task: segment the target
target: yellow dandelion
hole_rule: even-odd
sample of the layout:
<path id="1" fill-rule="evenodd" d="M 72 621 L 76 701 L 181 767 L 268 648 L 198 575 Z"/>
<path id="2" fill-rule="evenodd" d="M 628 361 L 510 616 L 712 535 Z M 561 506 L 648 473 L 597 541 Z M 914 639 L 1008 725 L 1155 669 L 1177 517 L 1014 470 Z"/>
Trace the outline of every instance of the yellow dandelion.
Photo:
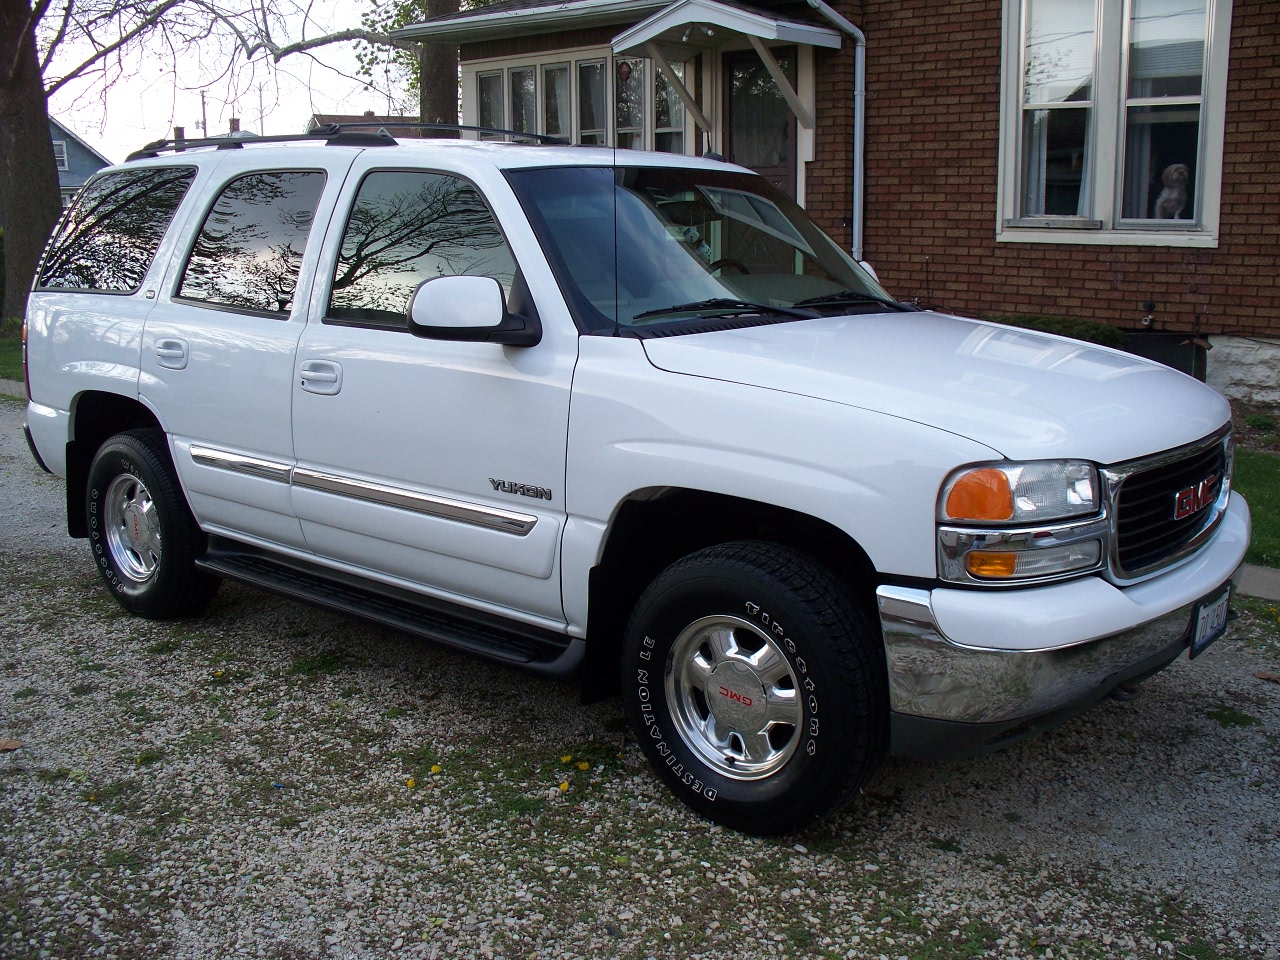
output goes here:
<path id="1" fill-rule="evenodd" d="M 429 769 L 432 774 L 437 774 L 441 772 L 442 769 L 440 765 L 436 764 Z"/>
<path id="2" fill-rule="evenodd" d="M 416 785 L 416 780 L 412 777 L 407 780 L 406 784 L 409 789 L 413 789 Z"/>
<path id="3" fill-rule="evenodd" d="M 573 760 L 573 755 L 565 755 L 560 758 L 562 764 L 567 764 Z"/>
<path id="4" fill-rule="evenodd" d="M 587 761 L 583 761 L 576 764 L 577 769 L 581 771 L 586 771 L 590 769 L 590 765 Z"/>
<path id="5" fill-rule="evenodd" d="M 220 669 L 214 671 L 214 675 L 217 676 L 222 676 L 224 675 L 224 671 Z"/>
<path id="6" fill-rule="evenodd" d="M 568 782 L 561 782 L 559 785 L 559 790 L 562 792 L 566 792 L 569 790 L 569 786 Z"/>

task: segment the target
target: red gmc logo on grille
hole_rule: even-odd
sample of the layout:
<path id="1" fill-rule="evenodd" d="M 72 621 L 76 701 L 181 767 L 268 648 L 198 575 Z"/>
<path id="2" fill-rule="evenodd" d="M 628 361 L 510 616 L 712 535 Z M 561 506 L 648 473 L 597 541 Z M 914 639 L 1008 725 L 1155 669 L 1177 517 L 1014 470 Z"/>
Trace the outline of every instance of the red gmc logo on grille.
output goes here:
<path id="1" fill-rule="evenodd" d="M 1174 520 L 1181 520 L 1195 513 L 1208 506 L 1216 499 L 1219 476 L 1215 474 L 1208 477 L 1195 486 L 1190 487 L 1180 491 L 1175 495 Z"/>

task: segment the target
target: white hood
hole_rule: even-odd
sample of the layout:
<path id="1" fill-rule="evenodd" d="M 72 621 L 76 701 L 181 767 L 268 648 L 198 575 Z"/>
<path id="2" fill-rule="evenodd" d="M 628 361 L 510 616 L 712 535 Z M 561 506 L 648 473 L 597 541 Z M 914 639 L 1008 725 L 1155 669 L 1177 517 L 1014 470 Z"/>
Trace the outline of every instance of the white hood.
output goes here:
<path id="1" fill-rule="evenodd" d="M 665 371 L 752 385 L 873 410 L 942 429 L 985 444 L 1011 459 L 1080 458 L 1108 465 L 1199 440 L 1229 420 L 1229 405 L 1218 392 L 1168 367 L 1121 352 L 1050 335 L 934 313 L 895 313 L 818 319 L 642 341 L 651 363 Z"/>

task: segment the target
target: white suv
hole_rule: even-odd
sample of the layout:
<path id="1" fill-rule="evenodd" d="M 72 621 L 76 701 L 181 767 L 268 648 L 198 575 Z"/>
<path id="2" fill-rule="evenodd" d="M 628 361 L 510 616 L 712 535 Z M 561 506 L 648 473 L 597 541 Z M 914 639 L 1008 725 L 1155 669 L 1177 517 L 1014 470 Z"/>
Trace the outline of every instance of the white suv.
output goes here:
<path id="1" fill-rule="evenodd" d="M 543 674 L 580 676 L 586 698 L 621 693 L 636 736 L 663 780 L 702 815 L 761 834 L 795 829 L 835 809 L 863 785 L 886 752 L 935 757 L 987 749 L 1046 727 L 1213 641 L 1225 629 L 1231 585 L 1249 540 L 1249 509 L 1232 491 L 1229 405 L 1214 391 L 1172 370 L 1119 352 L 899 304 L 771 185 L 748 171 L 715 161 L 627 151 L 436 139 L 398 143 L 384 134 L 333 130 L 304 142 L 159 143 L 93 179 L 67 214 L 44 257 L 27 312 L 28 436 L 40 464 L 66 479 L 69 531 L 88 540 L 102 576 L 124 608 L 152 618 L 192 614 L 229 577 Z"/>

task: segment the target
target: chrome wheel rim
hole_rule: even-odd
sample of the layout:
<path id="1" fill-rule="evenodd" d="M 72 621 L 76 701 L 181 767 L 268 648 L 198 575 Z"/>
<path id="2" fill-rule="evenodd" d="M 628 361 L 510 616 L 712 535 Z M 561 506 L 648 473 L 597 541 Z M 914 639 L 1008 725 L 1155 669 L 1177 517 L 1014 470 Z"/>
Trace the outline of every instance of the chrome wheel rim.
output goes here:
<path id="1" fill-rule="evenodd" d="M 117 569 L 131 581 L 143 583 L 154 574 L 161 560 L 161 532 L 155 503 L 146 487 L 137 477 L 123 473 L 111 482 L 104 497 L 103 519 L 108 549 Z"/>
<path id="2" fill-rule="evenodd" d="M 795 753 L 801 735 L 802 705 L 793 668 L 774 638 L 744 619 L 723 615 L 702 618 L 686 627 L 675 640 L 665 673 L 665 690 L 673 721 L 683 741 L 719 774 L 738 780 L 758 780 L 779 771 Z"/>

